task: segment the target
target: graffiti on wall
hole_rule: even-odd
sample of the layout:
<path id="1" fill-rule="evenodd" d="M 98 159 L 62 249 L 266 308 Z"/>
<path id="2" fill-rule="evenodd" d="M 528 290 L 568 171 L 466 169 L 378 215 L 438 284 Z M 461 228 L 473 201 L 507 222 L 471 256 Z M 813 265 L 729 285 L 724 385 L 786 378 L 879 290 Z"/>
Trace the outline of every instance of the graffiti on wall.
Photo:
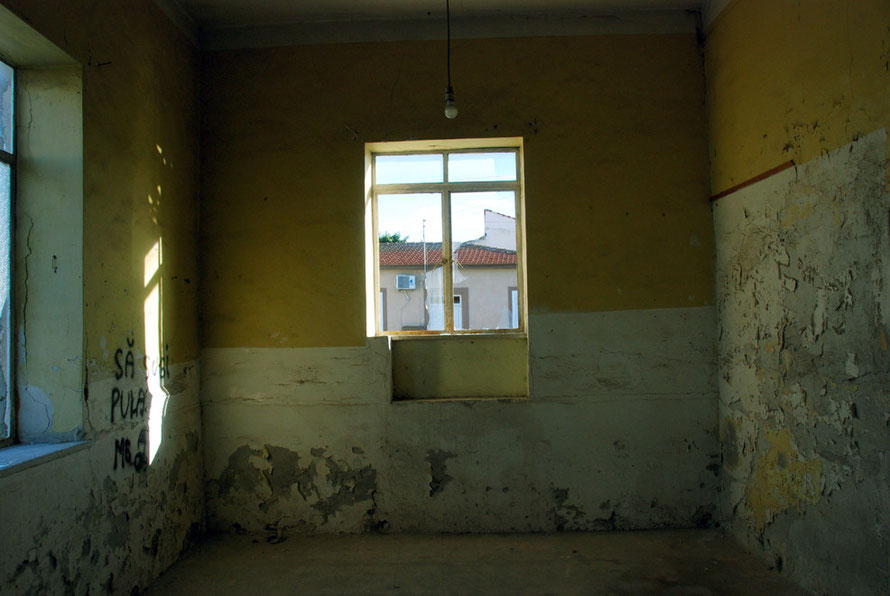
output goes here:
<path id="1" fill-rule="evenodd" d="M 156 359 L 151 359 L 144 355 L 141 360 L 142 370 L 137 374 L 137 359 L 135 349 L 135 339 L 131 336 L 126 339 L 126 346 L 118 348 L 114 354 L 114 369 L 115 385 L 111 391 L 110 422 L 114 424 L 126 421 L 139 421 L 138 436 L 134 439 L 124 436 L 115 440 L 113 470 L 131 468 L 138 472 L 146 470 L 148 465 L 148 430 L 146 426 L 146 416 L 150 407 L 148 385 L 149 381 L 153 376 L 162 379 L 168 378 L 169 345 L 164 346 L 163 355 Z"/>

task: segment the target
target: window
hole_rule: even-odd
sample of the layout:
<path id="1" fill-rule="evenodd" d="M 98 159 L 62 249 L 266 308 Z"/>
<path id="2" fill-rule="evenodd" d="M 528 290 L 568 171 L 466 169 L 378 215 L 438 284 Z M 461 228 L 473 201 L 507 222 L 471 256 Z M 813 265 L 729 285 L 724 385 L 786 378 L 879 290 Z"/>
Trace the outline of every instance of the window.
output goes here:
<path id="1" fill-rule="evenodd" d="M 14 432 L 13 393 L 11 386 L 10 328 L 11 312 L 12 201 L 15 182 L 14 119 L 14 70 L 7 64 L 0 62 L 0 444 L 11 442 Z"/>
<path id="2" fill-rule="evenodd" d="M 368 301 L 377 310 L 369 315 L 369 334 L 406 335 L 524 332 L 523 202 L 521 138 L 479 140 L 382 143 L 368 144 L 369 193 L 368 198 L 369 296 L 381 299 Z"/>
<path id="3" fill-rule="evenodd" d="M 0 343 L 0 437 L 5 443 L 64 443 L 76 440 L 83 435 L 84 418 L 83 247 L 83 191 L 82 66 L 4 8 L 0 10 L 0 150 Z"/>

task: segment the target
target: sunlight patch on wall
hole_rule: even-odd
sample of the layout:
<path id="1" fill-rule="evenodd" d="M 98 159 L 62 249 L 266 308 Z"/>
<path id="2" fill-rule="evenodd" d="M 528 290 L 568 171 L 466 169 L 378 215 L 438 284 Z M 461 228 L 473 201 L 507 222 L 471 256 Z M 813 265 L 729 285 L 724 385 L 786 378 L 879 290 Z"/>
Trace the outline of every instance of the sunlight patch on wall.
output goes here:
<path id="1" fill-rule="evenodd" d="M 148 292 L 144 302 L 146 381 L 151 400 L 148 424 L 149 432 L 148 464 L 151 465 L 162 441 L 163 420 L 169 395 L 162 385 L 164 367 L 162 359 L 162 312 L 161 303 L 162 291 L 160 269 L 163 261 L 162 250 L 162 241 L 160 237 L 144 257 L 144 285 Z"/>

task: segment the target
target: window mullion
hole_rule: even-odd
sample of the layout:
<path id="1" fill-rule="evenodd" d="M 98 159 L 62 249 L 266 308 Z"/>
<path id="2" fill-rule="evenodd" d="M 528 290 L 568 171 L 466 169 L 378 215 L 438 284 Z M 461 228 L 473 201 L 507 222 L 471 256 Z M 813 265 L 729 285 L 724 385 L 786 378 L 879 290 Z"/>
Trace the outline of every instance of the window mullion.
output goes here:
<path id="1" fill-rule="evenodd" d="M 524 204 L 523 173 L 524 167 L 522 151 L 516 151 L 516 180 L 520 187 L 514 192 L 515 230 L 516 249 L 515 253 L 517 294 L 517 324 L 518 330 L 523 331 L 527 330 L 525 315 L 527 311 L 525 307 L 526 296 L 524 280 L 525 276 L 524 241 L 524 221 L 525 213 L 523 208 Z"/>
<path id="2" fill-rule="evenodd" d="M 443 290 L 443 306 L 445 326 L 445 332 L 454 332 L 453 294 L 452 261 L 451 199 L 451 194 L 447 187 L 442 194 L 442 226 L 443 240 L 442 244 Z M 447 152 L 443 155 L 444 181 L 448 182 L 448 161 Z"/>
<path id="3" fill-rule="evenodd" d="M 515 219 L 516 223 L 515 236 L 516 248 L 515 253 L 516 269 L 517 299 L 517 324 L 518 330 L 523 331 L 526 329 L 525 315 L 525 285 L 521 282 L 524 278 L 524 264 L 525 266 L 523 236 L 522 231 L 524 228 L 524 213 L 522 209 L 524 202 L 521 190 L 514 193 L 515 207 Z"/>
<path id="4" fill-rule="evenodd" d="M 378 330 L 378 335 L 384 331 L 381 325 L 381 316 L 379 300 L 379 295 L 381 291 L 380 272 L 379 234 L 378 223 L 378 194 L 372 185 L 372 202 L 371 206 L 372 220 L 373 245 L 374 281 L 374 301 L 375 325 Z"/>
<path id="5" fill-rule="evenodd" d="M 473 181 L 469 182 L 437 183 L 418 183 L 388 184 L 374 185 L 380 194 L 421 193 L 443 192 L 447 190 L 454 192 L 479 192 L 518 191 L 520 187 L 519 181 Z"/>

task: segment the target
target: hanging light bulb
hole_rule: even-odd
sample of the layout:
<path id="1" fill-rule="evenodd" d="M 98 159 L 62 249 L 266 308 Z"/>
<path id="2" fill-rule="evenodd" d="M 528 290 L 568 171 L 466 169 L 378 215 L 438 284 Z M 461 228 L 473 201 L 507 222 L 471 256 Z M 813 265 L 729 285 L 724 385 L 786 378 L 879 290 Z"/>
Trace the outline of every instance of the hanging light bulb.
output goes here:
<path id="1" fill-rule="evenodd" d="M 448 82 L 445 94 L 445 102 L 444 113 L 447 119 L 454 119 L 458 114 L 458 109 L 454 100 L 454 94 L 451 82 L 451 46 L 450 23 L 450 0 L 446 0 L 446 13 L 447 35 L 447 76 Z"/>
<path id="2" fill-rule="evenodd" d="M 445 95 L 445 105 L 444 112 L 445 116 L 449 119 L 454 119 L 458 114 L 458 109 L 454 100 L 454 95 L 452 87 L 449 85 L 447 88 Z"/>

